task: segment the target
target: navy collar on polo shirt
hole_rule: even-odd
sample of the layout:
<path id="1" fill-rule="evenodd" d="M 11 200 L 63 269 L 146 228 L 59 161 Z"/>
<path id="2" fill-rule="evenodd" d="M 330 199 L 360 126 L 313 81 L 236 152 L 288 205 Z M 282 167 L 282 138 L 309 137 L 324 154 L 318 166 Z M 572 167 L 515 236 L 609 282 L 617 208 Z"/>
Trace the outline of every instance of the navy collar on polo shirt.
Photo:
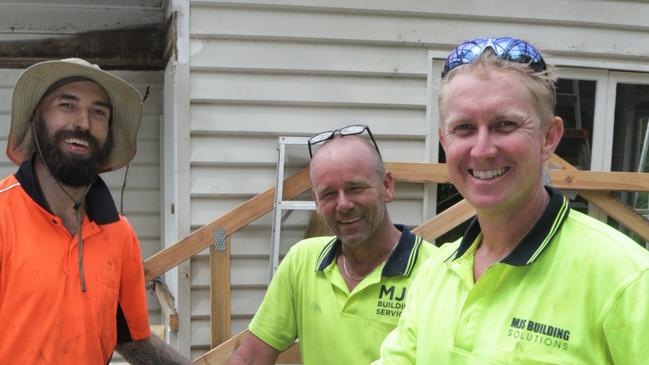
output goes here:
<path id="1" fill-rule="evenodd" d="M 394 225 L 398 230 L 402 232 L 398 243 L 394 250 L 388 259 L 382 271 L 382 276 L 388 277 L 400 275 L 405 276 L 409 276 L 416 261 L 418 253 L 419 246 L 423 243 L 423 239 L 413 234 L 404 225 Z M 316 271 L 322 271 L 328 266 L 333 263 L 342 244 L 338 238 L 334 238 L 323 248 L 323 252 L 319 255 L 320 259 L 316 267 Z"/>
<path id="2" fill-rule="evenodd" d="M 546 208 L 539 219 L 528 233 L 519 243 L 509 255 L 500 262 L 516 266 L 522 266 L 530 264 L 547 248 L 567 217 L 570 209 L 566 198 L 556 189 L 546 186 L 548 192 L 550 197 L 549 202 Z M 477 218 L 473 218 L 457 250 L 453 253 L 449 259 L 455 260 L 463 255 L 471 246 L 481 231 L 479 223 Z"/>
<path id="3" fill-rule="evenodd" d="M 104 181 L 98 176 L 88 192 L 86 196 L 86 210 L 89 220 L 93 221 L 98 224 L 106 224 L 113 223 L 119 220 L 119 215 L 109 190 Z M 39 185 L 33 166 L 32 160 L 27 160 L 22 163 L 15 175 L 16 178 L 25 192 L 39 205 L 44 209 L 49 211 L 49 207 Z"/>

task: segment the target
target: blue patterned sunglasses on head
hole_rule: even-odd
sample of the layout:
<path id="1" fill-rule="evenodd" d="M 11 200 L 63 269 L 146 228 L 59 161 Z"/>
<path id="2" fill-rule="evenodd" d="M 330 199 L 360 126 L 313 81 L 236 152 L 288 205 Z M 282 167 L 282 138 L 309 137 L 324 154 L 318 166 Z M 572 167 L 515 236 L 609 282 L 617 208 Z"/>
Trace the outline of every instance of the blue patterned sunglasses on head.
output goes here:
<path id="1" fill-rule="evenodd" d="M 462 42 L 450 53 L 445 62 L 442 74 L 442 78 L 446 76 L 451 70 L 461 65 L 469 64 L 475 61 L 486 49 L 490 48 L 498 58 L 518 63 L 528 64 L 534 71 L 539 72 L 546 70 L 547 66 L 540 52 L 531 45 L 519 39 L 508 37 L 501 37 L 499 38 L 478 38 Z"/>

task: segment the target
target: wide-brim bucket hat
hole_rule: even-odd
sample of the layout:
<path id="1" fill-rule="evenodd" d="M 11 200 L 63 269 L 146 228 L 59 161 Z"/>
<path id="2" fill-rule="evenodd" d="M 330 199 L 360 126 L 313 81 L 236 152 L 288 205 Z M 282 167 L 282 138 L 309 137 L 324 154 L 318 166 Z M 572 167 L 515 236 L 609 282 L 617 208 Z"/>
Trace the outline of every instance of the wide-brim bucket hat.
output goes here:
<path id="1" fill-rule="evenodd" d="M 132 160 L 136 152 L 136 141 L 142 113 L 142 101 L 139 92 L 127 82 L 101 69 L 97 66 L 79 58 L 70 58 L 61 60 L 46 61 L 34 64 L 21 73 L 15 85 L 12 98 L 11 122 L 6 153 L 10 160 L 18 165 L 24 161 L 31 158 L 34 152 L 33 134 L 31 130 L 33 115 L 37 106 L 50 86 L 60 80 L 70 77 L 83 77 L 93 80 L 105 90 L 110 100 L 112 110 L 111 115 L 111 126 L 113 145 L 110 153 L 101 169 L 102 172 L 114 170 L 122 167 Z"/>

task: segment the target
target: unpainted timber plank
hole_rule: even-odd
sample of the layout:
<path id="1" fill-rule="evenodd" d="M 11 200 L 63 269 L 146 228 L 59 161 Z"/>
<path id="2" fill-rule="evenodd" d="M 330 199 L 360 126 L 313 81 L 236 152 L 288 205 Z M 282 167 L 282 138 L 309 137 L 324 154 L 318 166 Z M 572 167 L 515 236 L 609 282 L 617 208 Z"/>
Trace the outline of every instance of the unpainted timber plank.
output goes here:
<path id="1" fill-rule="evenodd" d="M 581 171 L 576 170 L 550 170 L 549 174 L 551 179 L 550 185 L 559 189 L 580 190 L 617 191 L 649 191 L 649 173 L 619 172 L 609 172 Z"/>
<path id="2" fill-rule="evenodd" d="M 464 199 L 445 210 L 411 231 L 428 241 L 432 241 L 469 219 L 475 215 L 475 211 L 471 205 Z"/>
<path id="3" fill-rule="evenodd" d="M 231 281 L 230 279 L 231 265 L 230 255 L 231 251 L 231 234 L 225 237 L 225 247 L 221 250 L 216 250 L 215 245 L 211 245 L 210 250 L 211 282 L 210 288 L 211 318 L 211 347 L 213 348 L 228 340 L 231 336 Z"/>
<path id="4" fill-rule="evenodd" d="M 396 179 L 401 182 L 424 183 L 450 183 L 446 165 L 437 163 L 407 163 L 403 162 L 391 163 L 385 163 L 385 169 L 391 172 Z"/>
<path id="5" fill-rule="evenodd" d="M 244 330 L 211 350 L 193 362 L 194 365 L 224 365 L 231 355 L 241 344 L 246 337 L 246 336 L 251 335 L 248 330 Z M 279 354 L 276 363 L 287 364 L 301 364 L 301 360 L 298 343 L 295 343 L 286 350 Z"/>
<path id="6" fill-rule="evenodd" d="M 198 365 L 203 365 L 224 364 L 235 350 L 242 343 L 245 338 L 249 333 L 249 330 L 245 330 L 240 333 L 234 336 L 208 352 L 202 356 L 193 361 L 193 364 Z"/>
<path id="7" fill-rule="evenodd" d="M 649 173 L 581 171 L 574 168 L 570 169 L 558 169 L 550 162 L 549 167 L 550 185 L 558 189 L 581 190 L 622 191 L 649 191 Z M 445 164 L 427 163 L 394 163 L 385 163 L 386 169 L 390 171 L 399 182 L 425 183 L 451 183 Z"/>

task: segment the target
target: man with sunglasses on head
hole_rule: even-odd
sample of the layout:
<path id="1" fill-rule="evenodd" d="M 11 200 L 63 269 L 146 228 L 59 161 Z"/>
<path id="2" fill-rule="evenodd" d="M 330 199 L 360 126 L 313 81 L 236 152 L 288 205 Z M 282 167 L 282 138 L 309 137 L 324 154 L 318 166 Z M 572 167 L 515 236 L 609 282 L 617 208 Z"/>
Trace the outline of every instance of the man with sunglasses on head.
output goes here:
<path id="1" fill-rule="evenodd" d="M 316 209 L 336 236 L 306 239 L 293 246 L 281 263 L 270 284 L 266 295 L 249 328 L 251 333 L 229 360 L 228 364 L 274 364 L 279 353 L 289 347 L 298 338 L 303 364 L 310 365 L 366 364 L 378 357 L 379 348 L 384 338 L 395 326 L 404 307 L 405 297 L 412 279 L 424 260 L 436 252 L 436 248 L 410 232 L 406 227 L 392 224 L 386 206 L 394 197 L 394 179 L 391 173 L 385 170 L 379 150 L 368 127 L 363 125 L 355 125 L 317 134 L 309 139 L 309 151 L 318 146 L 310 164 L 310 176 Z M 368 132 L 371 143 L 359 135 Z"/>
<path id="2" fill-rule="evenodd" d="M 83 60 L 75 58 L 37 63 L 25 70 L 16 81 L 12 101 L 11 121 L 6 152 L 10 160 L 19 166 L 17 173 L 0 181 L 0 347 L 0 364 L 108 364 L 115 349 L 131 364 L 189 364 L 174 349 L 150 333 L 143 271 L 138 240 L 130 224 L 117 211 L 109 190 L 98 174 L 124 167 L 134 156 L 143 103 L 137 90 L 123 80 Z"/>
<path id="3" fill-rule="evenodd" d="M 649 253 L 635 242 L 604 223 L 571 209 L 566 198 L 557 190 L 543 185 L 543 164 L 551 157 L 563 134 L 562 119 L 553 114 L 556 97 L 554 73 L 534 47 L 523 41 L 511 38 L 473 39 L 460 44 L 446 60 L 438 99 L 440 114 L 439 138 L 445 150 L 450 179 L 459 191 L 478 213 L 461 239 L 444 247 L 444 252 L 426 263 L 412 285 L 400 323 L 384 342 L 378 364 L 394 365 L 409 364 L 564 364 L 579 365 L 602 364 L 646 364 L 649 357 Z"/>

